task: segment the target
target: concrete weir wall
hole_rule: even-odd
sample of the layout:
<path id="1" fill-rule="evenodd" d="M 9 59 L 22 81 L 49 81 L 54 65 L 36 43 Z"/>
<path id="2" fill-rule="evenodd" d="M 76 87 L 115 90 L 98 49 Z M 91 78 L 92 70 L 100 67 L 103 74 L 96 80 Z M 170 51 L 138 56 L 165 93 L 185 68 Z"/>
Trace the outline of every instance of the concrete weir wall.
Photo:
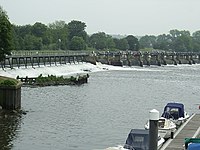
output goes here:
<path id="1" fill-rule="evenodd" d="M 1 109 L 12 110 L 16 110 L 21 108 L 21 88 L 22 84 L 20 82 L 17 86 L 13 86 L 9 87 L 5 86 L 0 86 L 0 106 L 3 108 Z"/>

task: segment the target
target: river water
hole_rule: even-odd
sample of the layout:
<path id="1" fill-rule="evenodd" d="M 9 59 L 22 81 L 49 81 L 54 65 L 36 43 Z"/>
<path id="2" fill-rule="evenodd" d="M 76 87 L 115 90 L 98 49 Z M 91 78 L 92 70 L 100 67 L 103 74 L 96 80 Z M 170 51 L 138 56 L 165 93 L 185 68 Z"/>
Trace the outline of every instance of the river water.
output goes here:
<path id="1" fill-rule="evenodd" d="M 199 112 L 200 98 L 200 65 L 180 65 L 176 66 L 165 66 L 159 67 L 155 66 L 139 68 L 141 67 L 136 67 L 125 69 L 112 70 L 90 73 L 89 83 L 78 86 L 57 86 L 33 88 L 22 87 L 22 109 L 27 111 L 27 115 L 9 117 L 0 119 L 0 133 L 0 142 L 2 149 L 25 150 L 29 149 L 32 150 L 91 150 L 104 149 L 112 146 L 123 145 L 131 128 L 144 128 L 144 124 L 148 119 L 150 110 L 155 108 L 161 113 L 167 102 L 180 102 L 184 103 L 186 110 L 190 114 Z"/>

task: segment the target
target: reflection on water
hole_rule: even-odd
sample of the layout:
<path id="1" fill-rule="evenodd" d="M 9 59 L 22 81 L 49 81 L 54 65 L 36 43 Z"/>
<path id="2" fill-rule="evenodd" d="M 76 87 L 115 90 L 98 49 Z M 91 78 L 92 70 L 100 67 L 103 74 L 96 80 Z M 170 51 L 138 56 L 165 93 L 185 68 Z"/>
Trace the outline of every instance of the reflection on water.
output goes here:
<path id="1" fill-rule="evenodd" d="M 12 149 L 13 145 L 12 142 L 16 137 L 17 139 L 18 132 L 20 128 L 20 125 L 22 121 L 22 117 L 21 114 L 9 111 L 3 111 L 1 112 L 0 113 L 0 149 L 3 150 L 8 150 Z"/>

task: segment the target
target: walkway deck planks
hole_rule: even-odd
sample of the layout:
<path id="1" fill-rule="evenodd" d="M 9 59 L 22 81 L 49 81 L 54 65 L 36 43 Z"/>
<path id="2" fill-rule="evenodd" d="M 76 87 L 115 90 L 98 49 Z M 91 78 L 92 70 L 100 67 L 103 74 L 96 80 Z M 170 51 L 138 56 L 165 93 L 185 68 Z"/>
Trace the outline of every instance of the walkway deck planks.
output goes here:
<path id="1" fill-rule="evenodd" d="M 192 138 L 192 137 L 194 138 L 199 135 L 200 123 L 200 114 L 195 114 L 193 115 L 192 115 L 190 119 L 184 124 L 182 125 L 184 126 L 179 128 L 181 129 L 177 131 L 177 134 L 175 134 L 175 138 L 174 139 L 170 139 L 165 143 L 161 149 L 162 150 L 183 150 L 184 148 L 185 143 L 183 142 L 185 142 L 185 138 Z"/>

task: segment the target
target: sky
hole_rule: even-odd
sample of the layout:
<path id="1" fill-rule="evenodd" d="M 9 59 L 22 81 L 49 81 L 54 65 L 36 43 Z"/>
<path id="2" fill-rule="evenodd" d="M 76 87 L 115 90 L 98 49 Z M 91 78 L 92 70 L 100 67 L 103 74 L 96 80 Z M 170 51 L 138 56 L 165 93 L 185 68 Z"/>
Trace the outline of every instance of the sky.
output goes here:
<path id="1" fill-rule="evenodd" d="M 25 25 L 30 24 L 32 25 L 37 22 L 40 22 L 47 25 L 56 21 L 62 20 L 68 23 L 73 20 L 77 20 L 86 23 L 86 32 L 89 34 L 100 32 L 105 32 L 106 34 L 110 34 L 133 35 L 137 36 L 152 35 L 167 34 L 170 30 L 174 29 L 183 30 L 187 30 L 192 33 L 196 31 L 200 30 L 200 22 L 199 18 L 200 12 L 199 5 L 200 7 L 200 0 L 0 0 L 0 4 L 7 13 L 9 17 L 10 22 L 17 25 Z"/>

